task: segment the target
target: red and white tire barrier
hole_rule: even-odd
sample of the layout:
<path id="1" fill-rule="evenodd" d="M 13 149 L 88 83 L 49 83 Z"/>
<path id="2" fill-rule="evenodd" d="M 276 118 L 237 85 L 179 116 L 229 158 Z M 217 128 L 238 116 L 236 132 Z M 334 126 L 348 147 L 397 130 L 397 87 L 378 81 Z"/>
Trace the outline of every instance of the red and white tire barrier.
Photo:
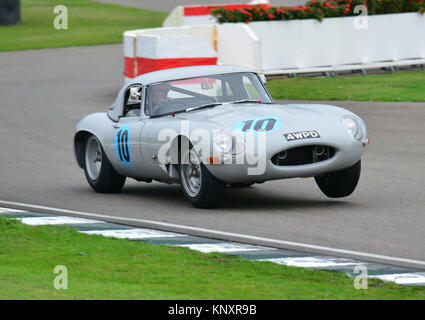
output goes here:
<path id="1" fill-rule="evenodd" d="M 182 35 L 178 36 L 173 35 L 169 36 L 139 35 L 137 38 L 137 75 L 160 70 L 179 67 L 201 65 L 213 65 L 217 64 L 217 54 L 203 39 L 191 36 Z"/>
<path id="2" fill-rule="evenodd" d="M 164 28 L 165 27 L 195 25 L 216 24 L 216 19 L 211 15 L 211 11 L 218 8 L 224 8 L 232 10 L 247 8 L 250 8 L 254 6 L 268 7 L 270 6 L 268 0 L 259 0 L 244 4 L 234 4 L 212 5 L 186 6 L 179 6 L 174 9 L 166 19 L 163 24 Z"/>
<path id="3" fill-rule="evenodd" d="M 136 59 L 137 54 L 136 53 L 136 45 L 137 37 L 135 33 L 130 31 L 124 33 L 123 41 L 124 53 L 124 73 L 126 80 L 131 79 L 135 77 L 137 72 L 136 69 L 137 64 Z"/>
<path id="4" fill-rule="evenodd" d="M 188 28 L 183 27 L 175 28 L 165 28 L 149 29 L 130 31 L 124 33 L 124 72 L 126 81 L 139 75 L 150 72 L 164 69 L 187 66 L 204 65 L 213 65 L 217 64 L 217 54 L 213 47 L 213 26 L 200 26 Z"/>

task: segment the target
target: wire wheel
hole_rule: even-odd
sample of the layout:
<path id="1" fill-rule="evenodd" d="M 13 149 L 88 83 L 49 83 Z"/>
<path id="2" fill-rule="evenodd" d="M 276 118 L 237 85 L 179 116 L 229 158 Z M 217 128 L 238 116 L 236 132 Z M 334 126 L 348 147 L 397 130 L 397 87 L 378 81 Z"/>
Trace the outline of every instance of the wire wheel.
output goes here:
<path id="1" fill-rule="evenodd" d="M 180 167 L 180 173 L 182 180 L 183 187 L 189 196 L 193 198 L 197 196 L 201 189 L 202 182 L 202 178 L 201 161 L 198 155 L 194 149 L 191 149 L 184 157 L 182 163 Z"/>
<path id="2" fill-rule="evenodd" d="M 102 165 L 102 152 L 100 144 L 98 140 L 95 136 L 90 136 L 86 144 L 85 157 L 85 161 L 87 172 L 89 176 L 92 180 L 97 180 L 100 174 Z"/>

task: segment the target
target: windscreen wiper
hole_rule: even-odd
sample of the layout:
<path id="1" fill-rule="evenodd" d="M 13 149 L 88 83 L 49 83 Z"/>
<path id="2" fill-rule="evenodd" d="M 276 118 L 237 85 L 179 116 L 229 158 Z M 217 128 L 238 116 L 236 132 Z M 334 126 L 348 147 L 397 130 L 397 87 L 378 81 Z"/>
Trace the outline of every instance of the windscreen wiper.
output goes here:
<path id="1" fill-rule="evenodd" d="M 216 103 L 211 103 L 198 106 L 187 108 L 185 111 L 187 112 L 196 110 L 205 108 L 212 107 L 220 105 L 223 105 L 223 103 L 215 102 Z"/>
<path id="2" fill-rule="evenodd" d="M 248 103 L 263 103 L 270 104 L 270 102 L 262 102 L 262 100 L 261 99 L 257 100 L 251 99 L 242 99 L 244 100 L 239 100 L 231 102 L 230 102 L 231 104 Z"/>

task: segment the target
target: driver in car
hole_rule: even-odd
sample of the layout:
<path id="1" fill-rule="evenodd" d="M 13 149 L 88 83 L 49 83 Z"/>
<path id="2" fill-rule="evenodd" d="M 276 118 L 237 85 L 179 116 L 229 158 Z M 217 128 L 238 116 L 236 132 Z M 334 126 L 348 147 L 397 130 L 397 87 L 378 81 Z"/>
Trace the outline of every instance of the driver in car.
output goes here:
<path id="1" fill-rule="evenodd" d="M 169 84 L 165 83 L 160 83 L 162 84 L 155 85 L 151 87 L 151 94 L 152 98 L 151 107 L 151 114 L 153 115 L 158 114 L 160 109 L 169 105 L 170 101 L 170 100 L 167 96 L 170 89 Z M 163 109 L 162 112 L 164 111 Z"/>

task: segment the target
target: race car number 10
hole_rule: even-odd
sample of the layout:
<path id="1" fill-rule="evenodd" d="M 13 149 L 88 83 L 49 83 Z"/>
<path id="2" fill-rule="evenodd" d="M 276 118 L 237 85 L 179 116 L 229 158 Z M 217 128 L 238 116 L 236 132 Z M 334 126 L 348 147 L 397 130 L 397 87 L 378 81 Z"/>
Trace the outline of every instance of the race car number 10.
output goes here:
<path id="1" fill-rule="evenodd" d="M 114 143 L 115 149 L 116 154 L 121 163 L 126 166 L 129 167 L 131 166 L 131 154 L 128 141 L 129 139 L 129 126 L 125 126 L 121 127 L 119 131 L 116 134 Z"/>
<path id="2" fill-rule="evenodd" d="M 255 133 L 267 131 L 272 131 L 280 127 L 281 123 L 281 122 L 278 118 L 272 117 L 264 117 L 266 118 L 251 119 L 240 122 L 234 126 L 234 130 L 239 130 L 245 133 L 252 132 L 250 133 Z"/>

